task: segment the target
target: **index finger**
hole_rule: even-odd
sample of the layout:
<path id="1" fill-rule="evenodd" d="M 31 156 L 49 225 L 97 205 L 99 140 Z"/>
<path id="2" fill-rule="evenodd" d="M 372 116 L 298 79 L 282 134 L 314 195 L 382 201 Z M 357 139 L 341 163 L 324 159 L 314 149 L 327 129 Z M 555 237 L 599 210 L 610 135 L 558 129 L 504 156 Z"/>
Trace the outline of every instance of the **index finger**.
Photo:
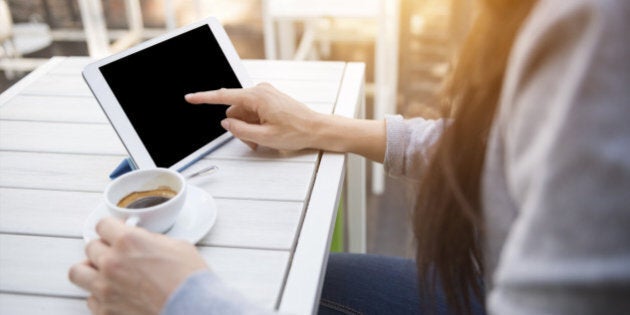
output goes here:
<path id="1" fill-rule="evenodd" d="M 218 90 L 207 91 L 192 93 L 185 95 L 186 101 L 192 104 L 220 104 L 235 105 L 239 106 L 248 104 L 247 100 L 249 96 L 250 91 L 247 89 L 227 89 L 223 88 Z"/>
<path id="2" fill-rule="evenodd" d="M 107 217 L 100 220 L 97 224 L 95 228 L 97 233 L 105 243 L 111 245 L 117 241 L 123 235 L 133 228 L 129 226 L 122 221 L 118 219 L 111 217 Z"/>

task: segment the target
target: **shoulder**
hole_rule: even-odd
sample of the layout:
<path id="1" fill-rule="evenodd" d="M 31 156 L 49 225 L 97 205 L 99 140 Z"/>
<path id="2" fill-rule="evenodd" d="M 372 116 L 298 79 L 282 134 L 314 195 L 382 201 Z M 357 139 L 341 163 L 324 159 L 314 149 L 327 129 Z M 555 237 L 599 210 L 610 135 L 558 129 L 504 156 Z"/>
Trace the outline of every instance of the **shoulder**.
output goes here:
<path id="1" fill-rule="evenodd" d="M 630 9 L 630 2 L 623 0 L 573 0 L 569 1 L 563 0 L 540 0 L 534 8 L 530 16 L 529 24 L 537 25 L 541 27 L 552 25 L 558 22 L 569 21 L 583 21 L 584 17 L 590 20 L 598 20 L 603 23 L 612 22 L 625 22 L 627 14 Z"/>
<path id="2" fill-rule="evenodd" d="M 558 52 L 553 49 L 565 46 L 585 48 L 590 44 L 605 42 L 609 44 L 625 37 L 630 21 L 630 1 L 620 0 L 540 0 L 533 9 L 520 31 L 512 51 L 512 61 L 532 59 L 537 54 L 552 54 Z"/>
<path id="3" fill-rule="evenodd" d="M 510 117 L 522 116 L 520 112 L 524 104 L 545 111 L 555 97 L 565 97 L 562 93 L 570 93 L 586 82 L 597 81 L 602 78 L 617 86 L 627 77 L 628 63 L 626 59 L 630 53 L 630 42 L 626 39 L 630 23 L 630 1 L 612 0 L 540 0 L 533 9 L 521 28 L 513 46 L 505 76 L 498 115 L 498 127 L 505 133 Z"/>

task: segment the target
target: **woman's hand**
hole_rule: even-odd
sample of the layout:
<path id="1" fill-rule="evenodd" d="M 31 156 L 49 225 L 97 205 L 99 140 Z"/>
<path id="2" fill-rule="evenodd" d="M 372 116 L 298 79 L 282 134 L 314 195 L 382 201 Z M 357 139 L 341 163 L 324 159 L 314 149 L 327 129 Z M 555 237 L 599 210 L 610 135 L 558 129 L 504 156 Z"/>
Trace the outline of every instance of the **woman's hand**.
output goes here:
<path id="1" fill-rule="evenodd" d="M 203 259 L 192 244 L 182 241 L 172 239 L 160 234 L 155 234 L 139 228 L 127 226 L 119 220 L 112 218 L 106 218 L 97 223 L 96 230 L 102 239 L 91 241 L 86 247 L 87 261 L 73 265 L 69 272 L 69 277 L 72 282 L 91 293 L 87 304 L 93 314 L 159 314 L 171 293 L 191 274 L 208 268 Z"/>
<path id="2" fill-rule="evenodd" d="M 222 126 L 236 137 L 242 140 L 255 150 L 258 145 L 284 150 L 296 150 L 314 147 L 313 134 L 317 120 L 324 116 L 313 111 L 303 104 L 282 93 L 269 84 L 263 83 L 251 88 L 241 89 L 223 89 L 189 94 L 185 96 L 187 101 L 194 104 L 226 104 L 231 105 L 226 112 L 227 118 L 222 121 Z"/>
<path id="3" fill-rule="evenodd" d="M 223 89 L 212 91 L 193 93 L 185 96 L 187 101 L 194 104 L 226 104 L 231 105 L 227 111 L 227 118 L 222 122 L 222 126 L 236 137 L 244 141 L 253 149 L 260 145 L 283 150 L 297 150 L 307 148 L 321 149 L 338 152 L 350 152 L 362 155 L 374 161 L 382 162 L 384 158 L 386 143 L 385 121 L 361 120 L 317 113 L 266 83 L 262 83 L 253 88 L 239 89 Z"/>

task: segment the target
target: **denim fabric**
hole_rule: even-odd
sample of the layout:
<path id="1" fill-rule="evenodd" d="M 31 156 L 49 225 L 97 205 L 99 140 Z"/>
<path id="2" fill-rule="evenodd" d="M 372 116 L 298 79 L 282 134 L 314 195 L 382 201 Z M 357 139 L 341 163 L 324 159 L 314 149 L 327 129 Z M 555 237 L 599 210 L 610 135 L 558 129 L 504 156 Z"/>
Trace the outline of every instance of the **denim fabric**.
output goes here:
<path id="1" fill-rule="evenodd" d="M 395 257 L 372 255 L 347 254 L 331 254 L 327 267 L 318 313 L 323 315 L 332 314 L 422 314 L 423 307 L 418 290 L 416 265 L 413 260 Z M 433 314 L 454 314 L 448 311 L 443 294 L 439 289 L 434 295 L 436 299 Z M 481 303 L 474 301 L 473 314 L 478 315 L 486 314 Z"/>

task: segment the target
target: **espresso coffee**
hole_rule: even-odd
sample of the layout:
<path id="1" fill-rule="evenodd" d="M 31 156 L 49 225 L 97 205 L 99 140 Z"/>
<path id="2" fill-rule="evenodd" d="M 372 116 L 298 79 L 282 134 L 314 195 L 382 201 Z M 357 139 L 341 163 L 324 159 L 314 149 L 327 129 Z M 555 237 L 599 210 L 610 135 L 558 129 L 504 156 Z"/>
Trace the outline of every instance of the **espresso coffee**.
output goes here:
<path id="1" fill-rule="evenodd" d="M 117 204 L 118 207 L 132 209 L 139 209 L 146 208 L 158 205 L 163 203 L 169 200 L 177 195 L 177 192 L 169 187 L 165 186 L 161 186 L 156 189 L 144 191 L 139 191 L 133 192 L 122 198 Z"/>

